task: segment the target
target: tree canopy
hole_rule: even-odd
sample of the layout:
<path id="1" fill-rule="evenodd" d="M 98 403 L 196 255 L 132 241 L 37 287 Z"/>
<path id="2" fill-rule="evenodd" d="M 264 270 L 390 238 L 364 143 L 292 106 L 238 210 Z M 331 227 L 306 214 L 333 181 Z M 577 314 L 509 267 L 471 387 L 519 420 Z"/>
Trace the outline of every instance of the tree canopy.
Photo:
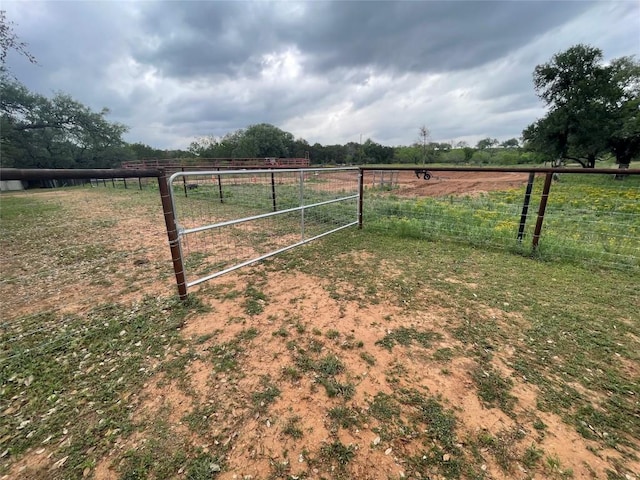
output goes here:
<path id="1" fill-rule="evenodd" d="M 0 150 L 0 167 L 42 168 L 105 167 L 118 165 L 121 161 L 130 158 L 133 154 L 125 146 L 121 136 L 128 130 L 124 125 L 107 121 L 105 117 L 109 112 L 106 108 L 99 112 L 95 112 L 64 93 L 58 93 L 51 99 L 37 93 L 31 92 L 6 69 L 6 59 L 8 52 L 14 50 L 32 63 L 36 63 L 35 59 L 28 51 L 25 43 L 19 40 L 13 29 L 13 23 L 8 21 L 4 11 L 0 11 Z"/>
<path id="2" fill-rule="evenodd" d="M 296 140 L 292 134 L 267 123 L 249 125 L 246 129 L 239 129 L 220 138 L 212 137 L 205 137 L 191 143 L 189 150 L 194 154 L 202 157 L 235 158 L 304 157 L 310 148 L 306 140 Z"/>
<path id="3" fill-rule="evenodd" d="M 107 121 L 105 117 L 109 112 L 107 108 L 97 113 L 65 94 L 59 93 L 52 98 L 31 92 L 22 84 L 5 76 L 0 85 L 0 145 L 2 149 L 2 167 L 43 168 L 83 168 L 108 167 L 117 165 L 123 160 L 131 158 L 131 153 L 125 146 L 122 136 L 128 129 L 124 125 Z"/>
<path id="4" fill-rule="evenodd" d="M 577 45 L 552 57 L 551 61 L 536 67 L 533 76 L 534 89 L 549 108 L 547 115 L 528 126 L 522 134 L 528 148 L 550 156 L 554 161 L 574 160 L 584 166 L 593 168 L 598 157 L 608 152 L 614 155 L 621 166 L 628 166 L 631 160 L 640 153 L 640 120 L 639 116 L 640 64 L 632 57 L 622 57 L 604 65 L 602 50 L 584 45 Z"/>

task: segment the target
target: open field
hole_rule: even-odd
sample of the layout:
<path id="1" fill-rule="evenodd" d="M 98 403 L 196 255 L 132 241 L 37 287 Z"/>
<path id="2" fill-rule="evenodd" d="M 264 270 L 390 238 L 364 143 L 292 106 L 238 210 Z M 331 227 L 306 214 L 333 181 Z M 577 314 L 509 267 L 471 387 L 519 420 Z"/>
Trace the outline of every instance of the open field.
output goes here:
<path id="1" fill-rule="evenodd" d="M 426 240 L 412 229 L 382 228 L 383 218 L 361 231 L 345 231 L 200 286 L 186 306 L 175 301 L 170 259 L 157 191 L 76 188 L 2 195 L 0 214 L 2 346 L 0 357 L 0 478 L 193 479 L 384 478 L 520 479 L 573 478 L 637 479 L 640 471 L 640 272 L 632 267 L 613 269 L 564 261 L 544 262 L 501 249 L 481 249 L 462 243 Z M 496 203 L 511 194 L 508 190 L 485 194 Z"/>

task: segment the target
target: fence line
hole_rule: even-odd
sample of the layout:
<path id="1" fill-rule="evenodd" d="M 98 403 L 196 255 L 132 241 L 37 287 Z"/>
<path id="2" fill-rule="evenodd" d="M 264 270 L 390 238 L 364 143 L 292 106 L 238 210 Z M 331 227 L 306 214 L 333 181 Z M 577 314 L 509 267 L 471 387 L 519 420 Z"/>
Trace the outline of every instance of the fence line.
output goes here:
<path id="1" fill-rule="evenodd" d="M 398 181 L 392 186 L 380 187 L 376 182 L 371 168 L 363 169 L 366 192 L 364 196 L 364 224 L 367 229 L 438 241 L 456 241 L 506 250 L 550 260 L 562 259 L 583 264 L 636 269 L 640 269 L 640 170 L 624 170 L 625 177 L 617 180 L 620 171 L 607 169 L 506 169 L 502 168 L 480 169 L 448 169 L 440 167 L 431 170 L 431 180 L 419 180 L 412 169 L 398 169 Z M 544 186 L 540 181 L 540 172 L 544 174 Z M 559 180 L 553 181 L 553 176 L 561 173 Z M 434 173 L 449 172 L 444 175 Z"/>
<path id="2" fill-rule="evenodd" d="M 267 251 L 279 251 L 283 245 L 276 245 L 275 238 L 287 236 L 288 244 L 296 244 L 290 226 L 297 221 L 297 235 L 313 236 L 326 231 L 333 232 L 337 224 L 349 224 L 353 221 L 334 204 L 335 198 L 350 197 L 349 215 L 358 210 L 358 223 L 367 231 L 378 231 L 439 241 L 456 241 L 536 256 L 548 260 L 560 260 L 621 269 L 638 269 L 640 256 L 640 170 L 596 169 L 436 167 L 426 169 L 422 166 L 401 168 L 360 168 L 358 191 L 342 185 L 336 169 L 289 169 L 201 172 L 185 172 L 174 185 L 174 193 L 181 198 L 171 205 L 166 177 L 161 169 L 63 170 L 0 169 L 0 180 L 49 180 L 84 179 L 97 186 L 117 187 L 118 195 L 142 195 L 149 200 L 145 207 L 164 215 L 165 231 L 154 233 L 159 236 L 167 235 L 179 293 L 183 296 L 186 288 L 185 269 L 205 271 L 210 260 L 205 251 L 217 246 L 224 257 L 216 267 L 224 270 L 233 262 L 243 263 L 242 255 L 262 258 Z M 109 242 L 95 241 L 90 245 L 75 244 L 72 235 L 67 243 L 51 246 L 55 238 L 76 232 L 78 219 L 88 222 L 115 222 L 124 218 L 133 225 L 136 220 L 135 212 L 121 210 L 114 204 L 109 206 L 108 220 L 90 212 L 58 219 L 56 224 L 31 222 L 31 234 L 49 234 L 54 227 L 56 237 L 47 241 L 47 248 L 57 255 L 57 262 L 71 262 L 71 268 L 61 272 L 53 268 L 50 255 L 37 256 L 24 265 L 18 254 L 12 261 L 21 269 L 15 273 L 3 272 L 0 288 L 6 289 L 17 283 L 38 282 L 42 277 L 51 279 L 42 291 L 53 291 L 56 283 L 71 275 L 103 271 L 99 261 L 122 263 L 133 253 L 111 251 Z M 197 231 L 178 248 L 178 226 L 169 224 L 174 215 L 187 220 L 181 227 L 186 231 L 197 222 L 208 224 L 261 215 L 251 228 L 227 225 L 222 228 L 226 233 L 217 237 Z M 552 175 L 560 175 L 560 181 L 549 181 L 548 202 L 541 217 L 539 206 L 544 195 L 542 181 Z M 318 202 L 315 213 L 297 207 Z M 303 175 L 305 189 L 301 196 L 298 184 L 299 175 Z M 265 214 L 284 210 L 278 221 Z M 189 201 L 192 211 L 185 217 L 181 210 Z M 147 188 L 149 178 L 157 178 L 151 193 Z M 74 262 L 85 254 L 96 260 Z M 149 247 L 165 255 L 166 246 Z M 56 206 L 56 200 L 52 198 L 47 202 L 52 209 Z M 128 190 L 124 190 L 126 179 L 131 179 Z M 182 249 L 191 257 L 186 261 Z"/>

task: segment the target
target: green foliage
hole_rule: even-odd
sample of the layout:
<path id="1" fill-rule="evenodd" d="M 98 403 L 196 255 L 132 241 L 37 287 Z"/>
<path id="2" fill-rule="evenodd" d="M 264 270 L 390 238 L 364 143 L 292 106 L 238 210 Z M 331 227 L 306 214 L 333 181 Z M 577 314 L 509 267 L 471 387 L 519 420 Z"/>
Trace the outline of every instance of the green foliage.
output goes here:
<path id="1" fill-rule="evenodd" d="M 121 124 L 108 122 L 105 117 L 110 112 L 106 108 L 97 113 L 63 93 L 58 93 L 52 98 L 31 92 L 22 84 L 3 76 L 0 86 L 0 137 L 2 152 L 1 162 L 3 167 L 33 168 L 84 168 L 111 167 L 119 165 L 121 161 L 131 159 L 132 155 L 122 140 L 122 135 L 127 131 L 127 127 Z"/>
<path id="2" fill-rule="evenodd" d="M 249 126 L 245 129 L 241 129 L 220 138 L 212 137 L 206 137 L 194 142 L 190 145 L 189 150 L 192 154 L 202 157 L 235 158 L 304 157 L 309 145 L 303 140 L 295 140 L 293 135 L 270 124 L 263 123 Z"/>
<path id="3" fill-rule="evenodd" d="M 550 109 L 546 116 L 526 128 L 522 134 L 528 148 L 545 154 L 560 161 L 570 159 L 578 162 L 584 166 L 593 168 L 598 157 L 607 152 L 614 153 L 619 164 L 626 165 L 640 153 L 640 114 L 638 110 L 640 89 L 640 63 L 632 57 L 615 58 L 609 65 L 603 65 L 603 54 L 600 49 L 584 45 L 576 45 L 563 52 L 554 55 L 550 62 L 536 66 L 534 73 L 534 86 L 537 93 Z"/>
<path id="4" fill-rule="evenodd" d="M 299 439 L 303 437 L 304 433 L 302 429 L 300 428 L 299 423 L 301 419 L 299 416 L 293 416 L 288 419 L 283 429 L 283 434 L 288 435 L 295 439 Z"/>

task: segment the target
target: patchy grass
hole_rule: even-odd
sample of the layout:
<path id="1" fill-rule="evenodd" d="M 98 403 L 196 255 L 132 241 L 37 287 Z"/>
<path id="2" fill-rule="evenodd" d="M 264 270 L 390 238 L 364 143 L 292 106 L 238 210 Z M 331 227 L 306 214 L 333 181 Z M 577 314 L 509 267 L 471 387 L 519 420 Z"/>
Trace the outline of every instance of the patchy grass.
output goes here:
<path id="1" fill-rule="evenodd" d="M 206 317 L 210 330 L 187 337 L 180 332 L 206 311 L 195 296 L 189 306 L 161 294 L 114 303 L 96 301 L 90 309 L 37 308 L 38 299 L 29 313 L 12 316 L 2 327 L 0 475 L 11 473 L 42 448 L 51 460 L 36 478 L 80 478 L 91 475 L 106 457 L 119 478 L 215 478 L 218 473 L 259 478 L 356 478 L 370 472 L 384 478 L 429 478 L 474 479 L 522 476 L 534 478 L 627 478 L 635 473 L 640 450 L 640 424 L 637 413 L 640 324 L 637 272 L 581 267 L 572 263 L 551 263 L 499 251 L 372 233 L 365 225 L 365 232 L 346 231 L 289 252 L 239 276 L 204 285 L 198 297 L 213 305 Z M 26 249 L 42 251 L 31 264 L 34 271 L 58 243 L 72 242 L 55 222 L 61 212 L 73 212 L 72 206 L 28 200 L 23 206 L 14 201 L 2 215 L 2 249 L 23 240 Z M 117 245 L 79 245 L 55 257 L 58 280 L 84 278 L 87 284 L 118 285 L 119 270 L 100 263 L 124 255 Z M 146 385 L 180 391 L 181 411 L 165 406 L 140 420 L 140 396 Z M 300 291 L 269 282 L 270 274 L 312 279 L 315 287 Z M 120 208 L 145 205 L 144 192 L 130 201 L 120 191 L 111 196 L 98 192 L 102 199 L 116 199 Z M 119 225 L 108 218 L 90 225 L 87 231 L 101 235 Z M 567 436 L 574 450 L 566 453 L 548 440 Z M 140 255 L 128 253 L 127 268 L 146 268 L 154 262 L 134 264 Z M 18 285 L 16 269 L 3 275 L 4 286 Z M 472 397 L 478 409 L 469 425 L 466 399 Z M 191 268 L 204 268 L 205 257 L 193 256 Z M 608 466 L 589 465 L 589 454 Z M 159 269 L 154 275 L 172 281 Z M 518 394 L 527 390 L 533 400 Z"/>
<path id="2" fill-rule="evenodd" d="M 117 436 L 129 436 L 134 428 L 126 399 L 158 370 L 152 366 L 155 359 L 171 360 L 173 351 L 184 345 L 179 330 L 188 314 L 197 311 L 199 306 L 192 296 L 192 303 L 186 306 L 174 299 L 147 298 L 131 305 L 112 304 L 100 305 L 83 315 L 77 314 L 63 315 L 45 312 L 16 319 L 2 330 L 3 357 L 0 378 L 4 419 L 0 426 L 0 436 L 8 446 L 4 459 L 18 458 L 26 451 L 44 445 L 64 445 L 54 450 L 56 460 L 67 458 L 60 468 L 70 476 L 81 476 L 88 463 L 93 464 L 112 446 Z M 149 452 L 131 457 L 126 472 L 146 471 Z"/>
<path id="3" fill-rule="evenodd" d="M 283 434 L 287 435 L 295 439 L 301 439 L 304 435 L 304 431 L 300 428 L 299 423 L 301 419 L 299 416 L 293 416 L 288 419 L 285 424 L 283 430 Z"/>
<path id="4" fill-rule="evenodd" d="M 269 376 L 263 376 L 260 381 L 262 389 L 252 394 L 252 401 L 255 409 L 260 412 L 265 412 L 270 404 L 274 402 L 281 392 L 279 388 L 272 382 Z"/>
<path id="5" fill-rule="evenodd" d="M 517 399 L 509 393 L 513 383 L 509 378 L 504 378 L 494 369 L 490 367 L 478 367 L 472 373 L 472 377 L 476 385 L 480 399 L 489 407 L 497 406 L 507 413 L 513 412 L 513 407 Z"/>
<path id="6" fill-rule="evenodd" d="M 331 443 L 324 443 L 320 449 L 320 455 L 323 460 L 324 461 L 331 464 L 337 464 L 338 468 L 342 470 L 352 461 L 355 455 L 355 450 L 352 445 L 346 446 L 338 440 L 335 440 Z"/>
<path id="7" fill-rule="evenodd" d="M 517 399 L 512 392 L 514 380 L 532 384 L 539 389 L 535 409 L 556 415 L 582 436 L 604 448 L 618 448 L 630 460 L 639 455 L 640 422 L 634 415 L 634 399 L 640 396 L 640 387 L 629 375 L 640 363 L 636 340 L 640 335 L 636 312 L 640 305 L 635 287 L 639 279 L 635 273 L 606 270 L 593 272 L 569 263 L 546 263 L 498 251 L 477 250 L 458 244 L 442 244 L 392 237 L 347 233 L 323 241 L 321 249 L 312 244 L 307 248 L 283 256 L 278 262 L 286 269 L 290 266 L 307 273 L 320 272 L 334 285 L 347 281 L 352 291 L 364 293 L 373 279 L 380 279 L 387 265 L 393 265 L 393 279 L 385 281 L 385 298 L 409 314 L 422 310 L 426 302 L 449 312 L 449 333 L 460 346 L 436 349 L 432 354 L 433 361 L 448 362 L 446 374 L 451 375 L 450 362 L 461 356 L 478 363 L 469 376 L 477 395 L 485 405 L 499 407 L 513 417 L 519 418 Z M 410 349 L 431 348 L 441 339 L 440 332 L 420 326 L 392 323 L 376 344 L 392 353 L 400 345 Z M 407 372 L 387 365 L 387 380 L 399 387 L 407 381 Z M 366 252 L 366 262 L 344 262 L 344 251 Z M 549 426 L 538 417 L 531 421 L 531 429 L 545 434 Z M 508 377 L 486 363 L 499 361 L 513 373 Z M 612 464 L 611 472 L 626 472 L 624 462 Z M 370 366 L 376 358 L 374 351 L 363 352 L 370 361 L 364 360 Z M 534 468 L 550 470 L 540 460 Z M 507 346 L 512 352 L 507 358 L 504 353 Z M 527 463 L 536 456 L 529 452 Z"/>
<path id="8" fill-rule="evenodd" d="M 267 298 L 265 294 L 255 286 L 250 283 L 246 288 L 244 292 L 244 299 L 242 305 L 244 309 L 245 313 L 251 316 L 258 315 L 264 311 L 264 307 L 267 302 Z"/>
<path id="9" fill-rule="evenodd" d="M 413 327 L 401 327 L 386 334 L 382 339 L 375 343 L 391 351 L 396 344 L 398 344 L 406 347 L 411 346 L 413 342 L 425 348 L 431 348 L 433 341 L 441 338 L 440 334 L 435 332 L 419 330 Z"/>
<path id="10" fill-rule="evenodd" d="M 354 408 L 342 405 L 328 409 L 328 416 L 336 425 L 345 429 L 349 429 L 353 427 L 359 427 L 362 422 L 361 415 Z"/>

